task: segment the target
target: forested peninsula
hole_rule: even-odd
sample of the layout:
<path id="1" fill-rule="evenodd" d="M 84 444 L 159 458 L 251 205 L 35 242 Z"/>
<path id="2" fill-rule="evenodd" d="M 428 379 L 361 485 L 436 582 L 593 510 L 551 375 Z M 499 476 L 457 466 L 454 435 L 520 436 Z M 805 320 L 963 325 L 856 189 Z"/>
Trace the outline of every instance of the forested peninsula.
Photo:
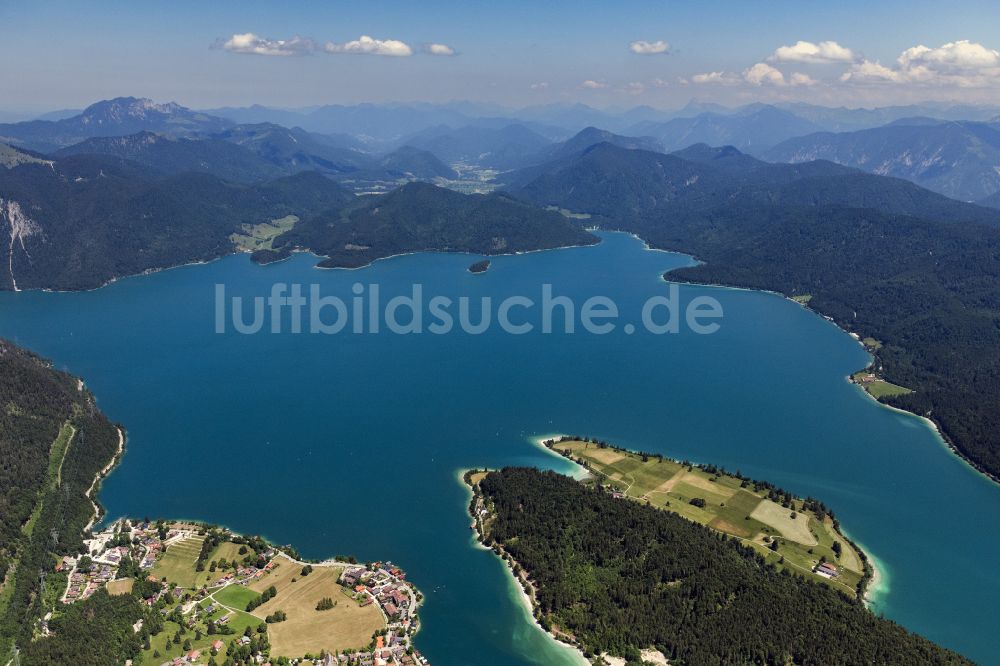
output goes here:
<path id="1" fill-rule="evenodd" d="M 482 543 L 500 555 L 529 588 L 537 621 L 556 637 L 578 647 L 587 658 L 603 664 L 603 654 L 627 659 L 628 664 L 641 664 L 641 650 L 656 649 L 673 664 L 884 664 L 959 664 L 971 662 L 868 611 L 855 597 L 778 568 L 757 551 L 710 528 L 646 504 L 617 498 L 597 484 L 580 482 L 553 472 L 524 467 L 466 474 L 475 491 L 471 507 Z"/>

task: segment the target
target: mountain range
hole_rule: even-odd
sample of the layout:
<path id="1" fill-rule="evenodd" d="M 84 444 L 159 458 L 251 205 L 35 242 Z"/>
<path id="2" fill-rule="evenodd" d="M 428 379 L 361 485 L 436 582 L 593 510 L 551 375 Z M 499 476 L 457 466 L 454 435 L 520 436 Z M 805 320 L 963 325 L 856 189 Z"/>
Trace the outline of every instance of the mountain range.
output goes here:
<path id="1" fill-rule="evenodd" d="M 148 99 L 124 97 L 95 103 L 83 110 L 80 114 L 57 120 L 36 120 L 18 123 L 0 124 L 0 142 L 11 144 L 43 152 L 51 152 L 93 137 L 130 135 L 144 130 L 172 136 L 184 136 L 193 134 L 218 132 L 234 124 L 230 121 L 185 108 L 175 103 L 158 104 Z"/>
<path id="2" fill-rule="evenodd" d="M 733 113 L 705 112 L 692 117 L 682 117 L 663 122 L 643 122 L 629 128 L 627 133 L 635 135 L 649 135 L 660 141 L 667 150 L 677 150 L 699 142 L 715 146 L 732 145 L 742 150 L 757 153 L 789 138 L 817 131 L 821 128 L 814 123 L 785 110 L 769 105 L 751 105 Z"/>
<path id="3" fill-rule="evenodd" d="M 954 198 L 969 201 L 980 200 L 1000 191 L 1000 123 L 957 121 L 942 122 L 935 119 L 918 117 L 896 121 L 883 127 L 843 133 L 822 132 L 792 138 L 762 153 L 764 159 L 783 162 L 805 162 L 821 158 L 874 173 L 904 178 L 932 190 Z"/>
<path id="4" fill-rule="evenodd" d="M 406 145 L 382 156 L 371 155 L 343 145 L 328 137 L 270 124 L 234 126 L 221 133 L 190 138 L 171 136 L 145 131 L 133 135 L 92 138 L 54 152 L 53 157 L 60 158 L 72 155 L 103 155 L 141 164 L 167 176 L 188 172 L 205 172 L 229 181 L 250 183 L 306 171 L 316 171 L 335 178 L 348 178 L 362 182 L 418 179 L 455 178 L 455 172 L 430 153 Z"/>

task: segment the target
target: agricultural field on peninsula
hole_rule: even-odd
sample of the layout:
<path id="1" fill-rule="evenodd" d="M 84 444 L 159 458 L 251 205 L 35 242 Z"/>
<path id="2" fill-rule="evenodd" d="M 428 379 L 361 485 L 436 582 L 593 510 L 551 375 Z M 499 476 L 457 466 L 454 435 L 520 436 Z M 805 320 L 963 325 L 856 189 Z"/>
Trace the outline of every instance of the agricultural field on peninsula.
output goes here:
<path id="1" fill-rule="evenodd" d="M 770 562 L 823 582 L 848 594 L 855 594 L 865 573 L 864 556 L 840 532 L 832 514 L 818 501 L 793 497 L 767 483 L 748 480 L 710 466 L 699 466 L 676 461 L 660 456 L 637 453 L 582 439 L 566 439 L 547 442 L 547 446 L 584 466 L 616 496 L 646 503 L 733 536 L 760 551 Z"/>

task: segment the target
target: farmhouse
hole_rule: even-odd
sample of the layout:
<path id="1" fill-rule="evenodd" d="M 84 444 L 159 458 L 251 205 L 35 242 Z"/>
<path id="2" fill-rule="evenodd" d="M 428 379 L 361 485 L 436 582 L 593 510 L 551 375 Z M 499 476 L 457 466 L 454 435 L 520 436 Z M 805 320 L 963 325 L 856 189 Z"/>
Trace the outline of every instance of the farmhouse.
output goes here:
<path id="1" fill-rule="evenodd" d="M 839 576 L 839 571 L 836 566 L 828 562 L 823 562 L 814 569 L 814 572 L 822 576 L 829 578 L 835 578 Z"/>

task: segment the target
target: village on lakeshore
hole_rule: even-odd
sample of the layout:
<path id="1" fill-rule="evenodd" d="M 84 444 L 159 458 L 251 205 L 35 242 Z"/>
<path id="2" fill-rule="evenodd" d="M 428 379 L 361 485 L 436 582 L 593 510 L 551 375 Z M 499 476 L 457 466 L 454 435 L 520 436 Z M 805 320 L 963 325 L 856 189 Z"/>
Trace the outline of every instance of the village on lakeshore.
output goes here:
<path id="1" fill-rule="evenodd" d="M 156 622 L 137 622 L 133 629 L 143 640 L 143 651 L 136 663 L 169 666 L 221 666 L 232 663 L 385 666 L 421 666 L 429 663 L 411 643 L 420 626 L 417 612 L 423 596 L 406 579 L 406 572 L 389 562 L 358 563 L 352 558 L 338 558 L 322 562 L 302 562 L 291 547 L 274 547 L 258 537 L 245 537 L 217 527 L 185 523 L 120 520 L 83 540 L 88 553 L 60 559 L 54 570 L 67 581 L 59 600 L 66 605 L 86 599 L 103 589 L 110 595 L 136 593 L 148 607 L 157 609 Z M 48 633 L 49 612 L 39 630 Z"/>

